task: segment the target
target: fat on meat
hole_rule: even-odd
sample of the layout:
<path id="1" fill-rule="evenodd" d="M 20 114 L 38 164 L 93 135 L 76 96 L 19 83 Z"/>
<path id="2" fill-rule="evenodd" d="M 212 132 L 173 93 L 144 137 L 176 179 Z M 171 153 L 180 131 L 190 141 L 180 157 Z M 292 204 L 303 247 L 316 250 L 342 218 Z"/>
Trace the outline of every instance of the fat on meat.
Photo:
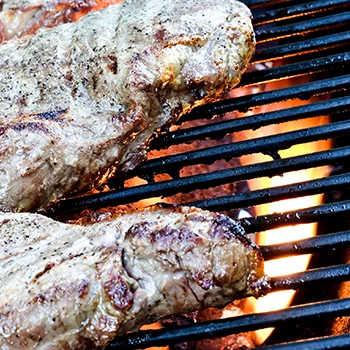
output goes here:
<path id="1" fill-rule="evenodd" d="M 0 213 L 0 348 L 4 350 L 15 349 L 88 349 L 103 348 L 111 339 L 126 332 L 135 330 L 145 323 L 152 323 L 160 317 L 189 312 L 210 307 L 222 307 L 234 299 L 252 295 L 259 296 L 269 290 L 269 279 L 264 273 L 263 260 L 258 249 L 245 235 L 241 226 L 231 219 L 219 214 L 186 207 L 156 207 L 119 215 L 104 213 L 96 217 L 93 223 L 87 223 L 84 218 L 73 224 L 61 223 L 38 214 L 28 213 Z"/>
<path id="2" fill-rule="evenodd" d="M 150 138 L 162 126 L 171 124 L 183 113 L 191 110 L 193 106 L 218 100 L 238 82 L 254 51 L 255 40 L 249 11 L 246 6 L 235 0 L 198 0 L 182 1 L 128 0 L 99 11 L 91 12 L 77 22 L 41 29 L 35 34 L 16 40 L 11 40 L 0 46 L 0 209 L 4 211 L 34 211 L 45 207 L 59 199 L 87 190 L 102 183 L 107 177 L 132 169 L 145 159 Z"/>

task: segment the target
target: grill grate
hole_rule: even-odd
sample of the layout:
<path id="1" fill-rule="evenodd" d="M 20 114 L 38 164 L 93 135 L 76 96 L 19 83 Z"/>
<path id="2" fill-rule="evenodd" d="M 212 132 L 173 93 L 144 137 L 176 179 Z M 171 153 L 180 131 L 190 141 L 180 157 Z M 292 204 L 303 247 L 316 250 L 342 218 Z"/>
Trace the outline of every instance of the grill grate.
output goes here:
<path id="1" fill-rule="evenodd" d="M 238 333 L 261 329 L 262 328 L 278 326 L 282 322 L 292 324 L 297 321 L 322 317 L 333 317 L 347 315 L 350 313 L 350 298 L 318 303 L 288 308 L 282 311 L 246 315 L 222 320 L 206 322 L 198 324 L 183 326 L 170 330 L 142 331 L 135 334 L 119 337 L 114 344 L 109 346 L 109 349 L 117 348 L 124 349 L 133 349 L 141 347 L 158 346 L 162 346 L 171 343 L 176 343 L 188 340 L 195 340 L 207 337 L 216 337 L 225 336 L 234 333 Z M 327 349 L 334 349 L 334 346 Z"/>
<path id="2" fill-rule="evenodd" d="M 211 147 L 206 149 L 193 151 L 185 153 L 158 158 L 150 160 L 141 167 L 135 171 L 130 171 L 128 175 L 135 176 L 139 176 L 144 177 L 146 173 L 151 175 L 171 171 L 171 172 L 178 171 L 185 166 L 202 163 L 210 164 L 221 158 L 227 160 L 247 154 L 258 153 L 263 153 L 271 155 L 275 158 L 279 158 L 278 154 L 278 150 L 287 149 L 294 145 L 304 143 L 340 136 L 346 136 L 350 131 L 350 121 L 346 121 L 289 132 L 277 135 L 263 137 L 220 146 Z M 350 75 L 348 79 L 350 82 Z"/>
<path id="3" fill-rule="evenodd" d="M 289 43 L 284 45 L 280 45 L 273 47 L 258 48 L 252 60 L 252 63 L 260 63 L 270 61 L 274 61 L 282 58 L 286 58 L 296 56 L 305 55 L 317 51 L 325 51 L 332 50 L 339 46 L 349 45 L 350 33 L 349 31 L 344 31 L 344 32 L 333 34 L 326 36 L 304 40 L 293 43 Z"/>
<path id="4" fill-rule="evenodd" d="M 266 350 L 291 350 L 289 349 L 298 350 L 306 350 L 304 349 L 313 350 L 317 350 L 340 349 L 348 349 L 350 346 L 350 335 L 344 335 L 340 336 L 335 336 L 327 337 L 311 340 L 299 342 L 293 342 L 288 344 L 269 346 L 260 347 L 259 349 Z"/>
<path id="5" fill-rule="evenodd" d="M 226 134 L 251 129 L 255 129 L 273 124 L 309 118 L 317 116 L 325 115 L 328 113 L 335 113 L 350 110 L 350 98 L 348 97 L 341 98 L 303 106 L 286 109 L 267 113 L 259 114 L 252 117 L 243 118 L 207 125 L 175 131 L 171 133 L 166 133 L 153 141 L 152 146 L 156 149 L 166 148 L 171 145 L 184 143 L 207 138 L 224 137 Z"/>
<path id="6" fill-rule="evenodd" d="M 306 4 L 302 4 L 264 11 L 256 14 L 253 19 L 254 25 L 258 25 L 272 23 L 270 22 L 280 21 L 292 18 L 304 16 L 311 14 L 314 14 L 318 12 L 331 10 L 341 5 L 348 5 L 348 0 L 321 0 L 319 1 L 315 1 Z M 265 5 L 267 2 L 265 0 Z"/>
<path id="7" fill-rule="evenodd" d="M 235 209 L 258 205 L 281 200 L 322 193 L 330 191 L 340 190 L 350 185 L 350 173 L 337 175 L 326 178 L 319 179 L 293 184 L 266 189 L 247 192 L 239 193 L 234 196 L 227 196 L 218 198 L 214 198 L 190 203 L 192 205 L 203 208 L 218 211 L 226 210 L 225 208 Z"/>
<path id="8" fill-rule="evenodd" d="M 314 253 L 331 249 L 344 248 L 350 247 L 350 231 L 344 231 L 331 234 L 309 238 L 304 240 L 266 246 L 260 246 L 263 255 L 265 260 L 269 260 L 283 257 L 288 256 L 292 254 L 305 254 Z"/>
<path id="9" fill-rule="evenodd" d="M 206 118 L 208 119 L 214 116 L 234 111 L 238 111 L 245 112 L 252 108 L 293 99 L 306 100 L 313 96 L 317 96 L 323 94 L 327 94 L 348 89 L 349 89 L 350 85 L 349 81 L 350 75 L 321 80 L 309 83 L 276 90 L 253 94 L 232 99 L 220 101 L 212 104 L 211 105 L 201 106 L 195 109 L 194 112 L 184 115 L 180 120 L 180 122 L 202 118 Z"/>
<path id="10" fill-rule="evenodd" d="M 337 14 L 312 20 L 308 20 L 294 24 L 287 25 L 279 27 L 274 27 L 270 29 L 256 29 L 256 39 L 258 43 L 275 40 L 276 38 L 281 39 L 288 37 L 304 35 L 311 32 L 319 30 L 323 31 L 328 29 L 333 26 L 345 26 L 349 24 L 350 18 L 350 12 L 346 12 Z"/>
<path id="11" fill-rule="evenodd" d="M 281 175 L 286 172 L 330 164 L 336 164 L 349 161 L 350 157 L 350 147 L 345 147 L 326 151 L 318 152 L 308 155 L 281 159 L 273 161 L 239 167 L 240 168 L 229 169 L 167 181 L 148 184 L 134 187 L 75 198 L 60 201 L 54 209 L 55 212 L 67 212 L 78 211 L 89 208 L 99 208 L 129 203 L 148 198 L 164 195 L 165 190 L 168 196 L 182 191 L 187 192 L 196 189 L 202 189 L 228 183 L 266 176 L 272 176 Z M 208 199 L 200 202 L 190 203 L 202 208 L 219 211 L 225 208 L 234 209 L 232 208 L 242 207 L 243 203 L 239 201 L 249 197 L 254 192 L 246 194 Z M 303 186 L 299 188 L 299 185 L 288 187 L 293 189 L 288 194 L 289 198 L 293 197 L 295 192 L 310 191 L 314 189 L 317 194 L 317 188 L 321 186 L 327 186 L 331 189 L 332 178 L 312 182 L 308 182 Z M 280 190 L 283 194 L 284 189 L 269 189 L 262 193 L 271 201 L 271 196 Z M 341 179 L 345 181 L 344 185 L 349 181 L 343 176 Z M 335 186 L 343 186 L 341 182 Z"/>
<path id="12" fill-rule="evenodd" d="M 340 202 L 322 205 L 305 209 L 296 210 L 281 214 L 273 214 L 250 218 L 246 218 L 241 221 L 242 226 L 244 227 L 246 232 L 253 233 L 290 225 L 309 223 L 332 219 L 339 217 L 349 216 L 350 212 L 350 200 Z"/>
<path id="13" fill-rule="evenodd" d="M 274 67 L 244 74 L 239 88 L 260 87 L 267 82 L 296 78 L 302 76 L 313 76 L 311 82 L 237 97 L 197 108 L 193 112 L 182 117 L 178 124 L 200 119 L 215 119 L 208 125 L 202 125 L 160 134 L 151 144 L 152 149 L 161 149 L 194 141 L 222 138 L 229 134 L 276 124 L 329 115 L 333 115 L 334 123 L 268 136 L 152 159 L 125 175 L 123 179 L 111 179 L 107 185 L 115 190 L 60 201 L 52 210 L 51 215 L 130 203 L 143 199 L 159 196 L 168 196 L 240 181 L 269 176 L 281 175 L 287 172 L 329 165 L 345 164 L 350 161 L 350 146 L 281 159 L 277 152 L 295 145 L 325 139 L 333 139 L 350 135 L 350 117 L 343 120 L 337 119 L 338 115 L 350 111 L 350 75 L 346 74 L 350 67 L 350 2 L 346 0 L 246 0 L 245 3 L 253 9 L 258 45 L 251 65 L 275 61 L 279 63 Z M 117 338 L 108 348 L 131 349 L 172 344 L 188 340 L 222 336 L 285 324 L 293 325 L 297 322 L 324 317 L 332 318 L 350 314 L 350 298 L 320 302 L 262 314 L 253 314 L 215 321 L 154 331 L 142 331 Z M 304 182 L 188 203 L 202 208 L 219 211 L 254 206 L 279 200 L 329 192 L 350 187 L 350 172 Z M 350 216 L 350 200 L 287 212 L 242 219 L 241 223 L 249 234 L 285 226 L 316 222 Z M 266 260 L 288 256 L 314 253 L 350 247 L 350 231 L 342 231 L 299 241 L 260 247 Z M 284 277 L 272 278 L 272 290 L 301 289 L 323 283 L 350 281 L 350 265 L 343 264 L 314 269 Z M 271 156 L 274 160 L 180 178 L 179 172 L 184 166 L 194 164 L 210 164 L 219 159 L 230 159 L 254 153 L 264 153 Z M 270 346 L 265 346 L 260 349 L 344 349 L 350 347 L 350 334 Z M 244 112 L 251 109 L 294 99 L 312 101 L 308 104 L 290 108 L 277 108 L 272 111 L 226 121 L 216 121 L 216 117 L 234 111 Z M 124 180 L 137 176 L 146 180 L 149 184 L 123 188 Z M 154 175 L 168 173 L 173 179 L 154 183 Z"/>
<path id="14" fill-rule="evenodd" d="M 329 56 L 292 64 L 288 64 L 281 66 L 262 70 L 253 72 L 249 72 L 244 74 L 240 83 L 239 86 L 248 86 L 254 84 L 260 84 L 265 83 L 271 80 L 284 79 L 287 75 L 289 78 L 297 76 L 319 72 L 326 71 L 330 69 L 345 68 L 349 66 L 350 51 L 338 54 Z"/>

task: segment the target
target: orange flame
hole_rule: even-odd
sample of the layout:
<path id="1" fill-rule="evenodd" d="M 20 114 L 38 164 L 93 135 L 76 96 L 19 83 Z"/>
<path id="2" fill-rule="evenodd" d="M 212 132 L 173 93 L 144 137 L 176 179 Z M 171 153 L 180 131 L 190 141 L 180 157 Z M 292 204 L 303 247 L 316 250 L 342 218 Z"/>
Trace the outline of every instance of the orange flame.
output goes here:
<path id="1" fill-rule="evenodd" d="M 316 235 L 317 224 L 313 223 L 311 224 L 298 225 L 297 227 L 290 226 L 273 230 L 260 234 L 258 238 L 258 244 L 265 245 L 273 244 L 303 239 Z M 300 255 L 302 256 L 291 257 L 265 262 L 265 271 L 270 277 L 285 275 L 306 270 L 310 259 L 311 255 Z M 290 199 L 269 204 L 259 210 L 258 215 L 265 213 L 282 212 L 314 206 L 321 204 L 322 195 L 315 195 L 306 197 Z M 310 169 L 284 174 L 284 177 L 274 177 L 264 181 L 270 187 L 295 183 L 323 177 L 327 174 L 327 167 Z M 257 312 L 271 311 L 284 308 L 289 305 L 294 295 L 295 291 L 291 290 L 272 293 L 257 301 Z M 280 152 L 282 158 L 314 152 L 324 149 L 329 149 L 329 142 L 322 141 L 310 144 L 295 146 L 288 150 Z M 257 335 L 260 343 L 264 341 L 270 333 L 272 329 L 259 331 Z M 314 120 L 307 120 L 302 123 L 306 127 L 314 126 Z M 324 122 L 324 119 L 319 122 Z"/>
<path id="2" fill-rule="evenodd" d="M 74 22 L 78 20 L 82 17 L 87 13 L 91 11 L 94 11 L 102 9 L 114 4 L 116 4 L 122 1 L 123 0 L 95 0 L 97 1 L 87 2 L 87 4 L 80 10 L 82 11 L 77 11 L 73 13 L 71 22 Z"/>
<path id="3" fill-rule="evenodd" d="M 327 176 L 328 167 L 321 167 L 287 173 L 282 176 L 277 176 L 269 178 L 256 179 L 249 181 L 250 189 L 264 188 L 268 188 L 296 183 L 319 178 Z M 257 243 L 260 245 L 267 245 L 303 239 L 316 235 L 316 223 L 280 228 L 261 233 L 257 237 Z M 321 204 L 321 195 L 310 196 L 290 199 L 262 205 L 256 208 L 256 215 L 264 215 L 279 212 L 285 212 L 309 207 Z M 311 256 L 309 255 L 301 255 L 303 256 L 291 257 L 269 261 L 265 263 L 265 271 L 270 277 L 286 275 L 306 270 Z M 243 133 L 245 138 L 255 136 L 253 137 L 261 136 L 286 132 L 294 130 L 307 128 L 318 125 L 327 123 L 329 118 L 323 117 L 315 118 L 292 122 L 282 124 L 264 128 L 255 132 L 252 131 Z M 252 301 L 254 305 L 255 312 L 261 312 L 272 311 L 285 308 L 290 304 L 295 292 L 291 289 L 286 291 L 274 292 L 256 301 Z M 289 149 L 279 152 L 281 158 L 284 158 L 301 155 L 323 150 L 330 148 L 330 141 L 320 141 L 316 142 L 294 146 Z M 256 154 L 251 156 L 243 157 L 242 164 L 255 163 L 270 160 L 267 156 Z M 257 344 L 262 344 L 272 332 L 273 328 L 256 331 Z"/>

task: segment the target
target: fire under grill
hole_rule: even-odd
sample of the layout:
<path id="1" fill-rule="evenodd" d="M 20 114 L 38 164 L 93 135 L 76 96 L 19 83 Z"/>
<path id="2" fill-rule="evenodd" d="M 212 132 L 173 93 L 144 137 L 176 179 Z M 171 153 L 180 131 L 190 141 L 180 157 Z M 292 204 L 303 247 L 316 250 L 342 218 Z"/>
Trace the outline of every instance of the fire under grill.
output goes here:
<path id="1" fill-rule="evenodd" d="M 216 103 L 200 107 L 180 119 L 179 125 L 186 122 L 206 119 L 210 122 L 185 128 L 165 131 L 152 141 L 151 149 L 156 150 L 201 140 L 222 139 L 227 135 L 283 123 L 328 115 L 329 119 L 325 124 L 193 150 L 150 159 L 139 167 L 125 174 L 125 178 L 109 179 L 108 191 L 62 200 L 53 209 L 52 215 L 133 203 L 146 198 L 162 197 L 265 177 L 280 176 L 288 172 L 325 166 L 342 170 L 327 177 L 286 185 L 208 198 L 185 203 L 205 209 L 219 211 L 228 211 L 241 208 L 250 208 L 270 202 L 319 194 L 347 192 L 350 186 L 350 176 L 346 166 L 350 159 L 350 126 L 350 1 L 344 0 L 302 1 L 292 0 L 248 0 L 244 2 L 253 10 L 257 49 L 250 66 L 263 68 L 245 73 L 239 86 L 235 91 L 249 91 Z M 293 326 L 297 323 L 322 318 L 331 318 L 350 315 L 350 297 L 290 307 L 281 311 L 251 314 L 173 328 L 139 332 L 126 335 L 115 340 L 109 348 L 131 349 L 174 344 L 184 341 L 211 338 L 283 325 Z M 240 220 L 247 233 L 255 233 L 285 226 L 316 222 L 329 223 L 350 216 L 350 200 L 343 199 L 304 209 L 245 218 Z M 350 230 L 345 229 L 294 242 L 261 246 L 261 250 L 266 260 L 289 256 L 331 251 L 350 247 Z M 284 277 L 272 277 L 272 290 L 316 288 L 338 282 L 350 281 L 350 264 L 339 264 L 312 269 Z M 179 175 L 182 168 L 198 164 L 213 164 L 217 159 L 227 160 L 257 153 L 262 153 L 270 156 L 272 160 L 187 176 Z M 350 348 L 350 334 L 342 334 L 276 345 L 262 346 L 261 349 L 341 349 Z M 303 144 L 327 139 L 332 139 L 332 148 L 291 157 L 281 158 L 278 152 L 299 144 Z M 124 181 L 135 177 L 147 180 L 147 184 L 128 187 L 123 187 Z M 238 118 L 220 118 L 227 113 L 249 111 L 250 115 Z M 291 81 L 289 86 L 275 89 L 270 82 Z M 293 100 L 309 102 L 287 107 L 280 102 Z M 165 173 L 169 175 L 165 181 L 154 181 L 154 176 Z M 270 105 L 276 106 L 269 111 L 262 108 Z"/>

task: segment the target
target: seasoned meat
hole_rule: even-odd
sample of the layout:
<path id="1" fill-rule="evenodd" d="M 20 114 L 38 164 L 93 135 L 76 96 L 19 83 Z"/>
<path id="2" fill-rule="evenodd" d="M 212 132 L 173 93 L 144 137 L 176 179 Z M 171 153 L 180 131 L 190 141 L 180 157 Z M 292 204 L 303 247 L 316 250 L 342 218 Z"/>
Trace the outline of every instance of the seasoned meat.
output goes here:
<path id="1" fill-rule="evenodd" d="M 251 295 L 260 296 L 269 286 L 269 282 L 263 271 L 263 261 L 258 250 L 244 235 L 243 229 L 228 217 L 192 208 L 170 208 L 154 207 L 147 210 L 122 215 L 86 226 L 60 223 L 38 214 L 24 213 L 1 213 L 0 218 L 1 243 L 0 253 L 0 349 L 92 349 L 105 346 L 113 337 L 138 328 L 145 323 L 152 322 L 162 316 L 187 312 L 212 306 L 221 307 L 236 298 Z"/>
<path id="2" fill-rule="evenodd" d="M 63 24 L 55 28 L 38 30 L 37 34 L 8 42 L 0 46 L 0 209 L 6 211 L 33 211 L 46 206 L 59 198 L 90 189 L 93 184 L 98 184 L 113 173 L 123 172 L 135 166 L 145 159 L 147 146 L 151 135 L 160 127 L 176 120 L 181 113 L 188 111 L 195 105 L 217 100 L 237 83 L 254 50 L 254 39 L 249 10 L 242 4 L 234 0 L 205 0 L 175 1 L 129 0 L 121 4 L 110 6 L 103 10 L 89 13 L 76 23 Z"/>
<path id="3" fill-rule="evenodd" d="M 54 27 L 61 23 L 73 22 L 77 20 L 85 14 L 92 10 L 100 9 L 119 2 L 121 0 L 2 0 L 0 3 L 0 43 L 8 40 L 14 37 L 20 37 L 28 34 L 32 34 L 40 28 L 45 27 Z"/>

